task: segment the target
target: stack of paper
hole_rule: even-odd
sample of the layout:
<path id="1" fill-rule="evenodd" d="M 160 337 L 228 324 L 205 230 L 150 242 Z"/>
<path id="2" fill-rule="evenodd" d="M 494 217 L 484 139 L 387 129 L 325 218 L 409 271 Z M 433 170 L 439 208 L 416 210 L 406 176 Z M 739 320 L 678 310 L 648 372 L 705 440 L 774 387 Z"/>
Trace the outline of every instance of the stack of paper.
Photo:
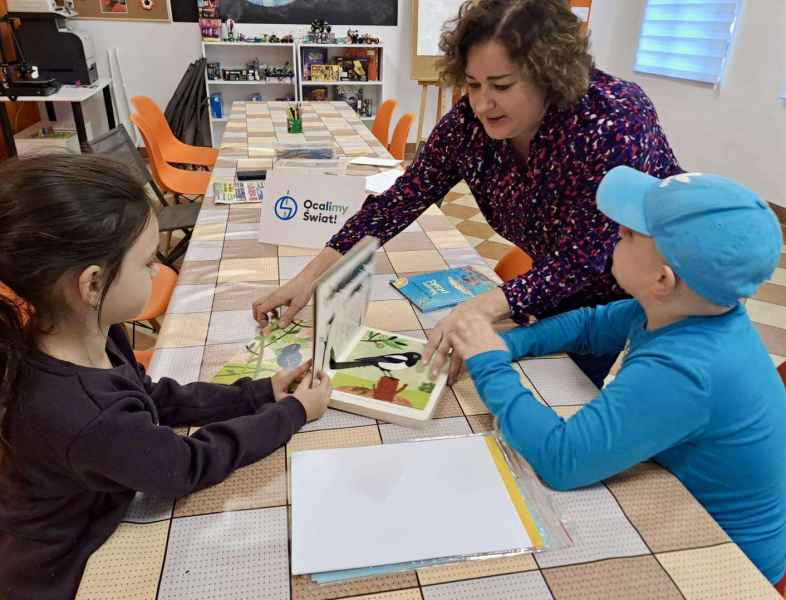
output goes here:
<path id="1" fill-rule="evenodd" d="M 542 547 L 543 541 L 495 437 L 491 435 L 475 435 L 368 447 L 299 452 L 292 455 L 292 574 L 310 574 L 315 581 L 324 583 L 443 562 L 459 560 L 463 557 L 526 551 Z"/>

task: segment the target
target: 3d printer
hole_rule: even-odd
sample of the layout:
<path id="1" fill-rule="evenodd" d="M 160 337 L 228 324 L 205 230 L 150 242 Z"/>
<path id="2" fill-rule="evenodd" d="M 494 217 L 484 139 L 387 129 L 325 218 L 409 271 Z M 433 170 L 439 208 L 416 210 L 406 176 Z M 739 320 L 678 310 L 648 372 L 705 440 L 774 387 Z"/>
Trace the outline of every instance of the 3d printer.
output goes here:
<path id="1" fill-rule="evenodd" d="M 16 31 L 16 38 L 28 63 L 37 65 L 40 78 L 52 78 L 64 84 L 80 84 L 87 85 L 97 80 L 98 76 L 93 45 L 89 37 L 83 34 L 70 30 L 67 24 L 67 18 L 75 16 L 73 0 L 8 0 L 9 16 L 21 22 Z"/>

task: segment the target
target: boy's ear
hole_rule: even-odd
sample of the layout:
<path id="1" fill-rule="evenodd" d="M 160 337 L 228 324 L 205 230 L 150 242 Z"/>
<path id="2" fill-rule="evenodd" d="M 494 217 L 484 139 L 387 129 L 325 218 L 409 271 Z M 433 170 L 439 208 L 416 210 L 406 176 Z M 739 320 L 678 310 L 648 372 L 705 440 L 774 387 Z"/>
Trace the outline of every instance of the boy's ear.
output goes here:
<path id="1" fill-rule="evenodd" d="M 103 284 L 103 270 L 100 266 L 92 265 L 87 267 L 79 274 L 78 281 L 78 288 L 80 299 L 92 309 L 97 310 L 100 303 Z"/>
<path id="2" fill-rule="evenodd" d="M 670 266 L 664 263 L 659 269 L 659 276 L 653 288 L 653 293 L 656 299 L 663 301 L 675 292 L 679 279 Z"/>

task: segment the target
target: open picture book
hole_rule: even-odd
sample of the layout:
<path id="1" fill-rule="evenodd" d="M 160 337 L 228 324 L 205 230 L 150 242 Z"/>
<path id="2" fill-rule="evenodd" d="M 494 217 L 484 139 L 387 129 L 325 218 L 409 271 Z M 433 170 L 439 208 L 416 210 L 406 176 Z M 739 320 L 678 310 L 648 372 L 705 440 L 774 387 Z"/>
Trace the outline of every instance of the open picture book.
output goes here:
<path id="1" fill-rule="evenodd" d="M 434 380 L 430 376 L 430 369 L 422 362 L 426 341 L 362 325 L 371 294 L 374 257 L 379 245 L 375 239 L 368 237 L 360 242 L 320 278 L 315 287 L 312 316 L 298 318 L 282 329 L 275 320 L 226 363 L 211 381 L 230 385 L 242 377 L 257 379 L 271 376 L 280 370 L 292 370 L 313 356 L 315 372 L 323 371 L 331 377 L 333 389 L 330 407 L 407 426 L 424 426 L 431 418 L 447 381 L 445 369 Z"/>
<path id="2" fill-rule="evenodd" d="M 365 326 L 363 322 L 369 303 L 374 271 L 374 260 L 378 245 L 377 239 L 367 237 L 362 240 L 318 280 L 314 291 L 313 314 L 313 346 L 314 372 L 322 370 L 331 377 L 333 388 L 330 407 L 403 425 L 422 426 L 431 418 L 445 386 L 447 377 L 444 369 L 435 379 L 431 379 L 429 367 L 423 363 L 426 341 Z"/>

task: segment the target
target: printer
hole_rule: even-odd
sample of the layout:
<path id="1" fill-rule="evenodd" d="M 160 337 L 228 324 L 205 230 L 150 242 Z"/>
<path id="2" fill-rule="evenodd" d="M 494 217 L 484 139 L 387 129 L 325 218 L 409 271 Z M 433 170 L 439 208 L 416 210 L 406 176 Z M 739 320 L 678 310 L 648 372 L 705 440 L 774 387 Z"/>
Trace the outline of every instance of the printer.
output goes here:
<path id="1" fill-rule="evenodd" d="M 98 79 L 94 48 L 89 36 L 70 30 L 67 24 L 67 18 L 75 16 L 73 0 L 7 0 L 9 16 L 19 20 L 21 25 L 14 31 L 27 63 L 38 66 L 39 77 L 52 78 L 64 84 L 74 84 L 78 82 L 84 85 L 92 83 Z"/>

